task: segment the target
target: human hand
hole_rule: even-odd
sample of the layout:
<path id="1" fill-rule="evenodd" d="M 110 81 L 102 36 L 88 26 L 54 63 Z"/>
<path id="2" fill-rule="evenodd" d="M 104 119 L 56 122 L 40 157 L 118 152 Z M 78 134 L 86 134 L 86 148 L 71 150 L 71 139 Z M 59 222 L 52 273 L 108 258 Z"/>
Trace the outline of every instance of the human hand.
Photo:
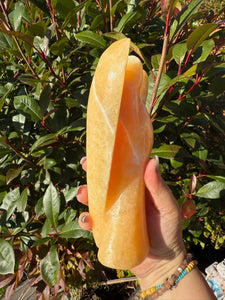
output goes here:
<path id="1" fill-rule="evenodd" d="M 167 277 L 171 275 L 183 261 L 186 253 L 182 237 L 182 227 L 180 210 L 176 200 L 171 191 L 162 178 L 159 172 L 159 166 L 158 157 L 155 157 L 148 162 L 145 170 L 144 177 L 146 188 L 146 214 L 150 243 L 150 251 L 148 256 L 144 259 L 142 263 L 130 270 L 138 277 L 142 289 L 147 289 L 152 285 L 159 283 Z M 91 230 L 93 224 L 91 216 L 88 212 L 83 212 L 79 218 L 79 223 L 82 229 Z M 87 185 L 80 187 L 77 194 L 77 200 L 82 203 L 88 205 L 88 200 Z M 81 160 L 82 168 L 86 171 L 86 160 L 85 158 Z"/>

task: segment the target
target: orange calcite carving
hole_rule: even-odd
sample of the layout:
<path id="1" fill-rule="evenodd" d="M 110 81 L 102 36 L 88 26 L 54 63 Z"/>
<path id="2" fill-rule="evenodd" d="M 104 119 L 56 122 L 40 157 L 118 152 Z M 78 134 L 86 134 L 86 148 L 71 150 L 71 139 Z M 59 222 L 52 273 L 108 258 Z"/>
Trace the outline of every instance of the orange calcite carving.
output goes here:
<path id="1" fill-rule="evenodd" d="M 87 118 L 87 175 L 89 206 L 89 210 L 93 220 L 93 233 L 95 241 L 99 249 L 98 256 L 101 263 L 108 267 L 120 269 L 129 269 L 137 265 L 147 256 L 150 246 L 146 223 L 145 202 L 145 188 L 143 176 L 146 163 L 151 152 L 153 141 L 153 131 L 149 115 L 145 106 L 148 88 L 148 78 L 139 59 L 135 56 L 129 56 L 130 39 L 126 38 L 113 43 L 101 56 L 94 76 L 89 96 Z"/>

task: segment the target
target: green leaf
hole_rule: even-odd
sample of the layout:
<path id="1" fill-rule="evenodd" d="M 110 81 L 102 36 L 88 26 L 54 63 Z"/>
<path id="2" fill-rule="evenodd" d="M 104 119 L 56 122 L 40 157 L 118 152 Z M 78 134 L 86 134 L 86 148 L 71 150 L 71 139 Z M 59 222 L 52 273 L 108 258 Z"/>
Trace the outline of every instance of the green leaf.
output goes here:
<path id="1" fill-rule="evenodd" d="M 198 68 L 198 64 L 194 64 L 196 65 L 191 66 L 188 70 L 181 74 L 183 75 L 179 76 L 182 78 L 191 77 L 196 74 Z"/>
<path id="2" fill-rule="evenodd" d="M 203 0 L 194 0 L 184 7 L 174 20 L 174 21 L 171 27 L 171 39 L 175 37 L 176 35 L 191 18 L 194 14 L 199 8 L 202 3 Z"/>
<path id="3" fill-rule="evenodd" d="M 130 11 L 130 12 L 124 15 L 120 21 L 118 25 L 115 29 L 115 31 L 119 32 L 123 32 L 124 33 L 130 30 L 137 22 L 142 16 L 142 14 L 140 12 L 136 11 Z"/>
<path id="4" fill-rule="evenodd" d="M 48 237 L 49 236 L 49 232 L 50 234 L 52 229 L 51 222 L 48 218 L 45 220 L 43 227 L 42 225 L 42 227 L 41 234 L 42 238 Z"/>
<path id="5" fill-rule="evenodd" d="M 160 122 L 154 121 L 154 133 L 157 134 L 155 133 L 159 133 L 163 132 L 166 127 L 166 124 Z"/>
<path id="6" fill-rule="evenodd" d="M 199 138 L 198 134 L 194 133 L 196 132 L 191 132 L 189 133 L 185 132 L 181 134 L 180 133 L 180 137 L 192 148 L 194 148 L 196 144 L 196 142 Z"/>
<path id="7" fill-rule="evenodd" d="M 44 211 L 51 224 L 54 228 L 57 228 L 58 219 L 60 207 L 60 199 L 57 191 L 53 184 L 51 183 L 48 187 L 44 195 L 43 199 L 43 203 Z"/>
<path id="8" fill-rule="evenodd" d="M 211 175 L 206 175 L 207 177 L 213 179 L 218 182 L 221 182 L 225 184 L 225 177 L 221 176 Z"/>
<path id="9" fill-rule="evenodd" d="M 6 183 L 8 184 L 15 178 L 20 175 L 21 172 L 24 167 L 24 165 L 19 168 L 13 168 L 8 170 L 6 174 Z"/>
<path id="10" fill-rule="evenodd" d="M 43 237 L 45 238 L 40 238 L 36 241 L 34 243 L 32 246 L 35 247 L 45 244 L 49 244 L 47 243 L 53 238 L 49 237 Z"/>
<path id="11" fill-rule="evenodd" d="M 43 197 L 41 197 L 37 202 L 35 206 L 35 212 L 37 216 L 38 217 L 40 217 L 43 213 L 44 215 L 45 210 L 44 212 L 43 201 Z"/>
<path id="12" fill-rule="evenodd" d="M 217 27 L 219 25 L 210 23 L 208 24 L 204 24 L 201 26 L 195 29 L 189 36 L 187 40 L 187 48 L 188 50 L 192 50 L 192 52 L 196 51 L 198 48 L 209 36 Z"/>
<path id="13" fill-rule="evenodd" d="M 186 43 L 178 43 L 177 45 L 176 43 L 172 49 L 173 57 L 179 66 L 182 63 L 185 57 L 187 50 L 187 48 Z"/>
<path id="14" fill-rule="evenodd" d="M 219 95 L 225 91 L 225 75 L 223 76 L 218 76 L 212 79 L 210 83 L 210 87 L 209 85 L 210 91 L 211 91 L 215 94 L 213 95 Z"/>
<path id="15" fill-rule="evenodd" d="M 194 58 L 194 63 L 197 63 L 204 62 L 210 54 L 215 45 L 215 43 L 213 39 L 209 39 L 209 40 L 204 41 L 201 46 L 196 50 Z"/>
<path id="16" fill-rule="evenodd" d="M 40 267 L 41 274 L 44 281 L 50 286 L 57 284 L 58 280 L 58 275 L 60 268 L 59 258 L 58 256 L 57 249 L 57 245 L 55 245 L 51 247 L 50 251 L 45 258 L 41 260 Z"/>
<path id="17" fill-rule="evenodd" d="M 225 182 L 217 181 L 213 181 L 208 183 L 207 184 L 200 188 L 196 194 L 196 196 L 205 198 L 214 199 L 220 198 L 224 198 L 225 194 Z"/>
<path id="18" fill-rule="evenodd" d="M 36 87 L 40 82 L 45 83 L 48 81 L 46 80 L 45 80 L 41 78 L 42 79 L 36 79 L 33 75 L 29 74 L 24 75 L 26 74 L 22 75 L 21 75 L 17 77 L 21 82 L 31 86 Z"/>
<path id="19" fill-rule="evenodd" d="M 15 261 L 15 257 L 14 252 L 12 247 L 8 242 L 3 239 L 0 239 L 0 274 L 7 274 L 14 273 Z"/>
<path id="20" fill-rule="evenodd" d="M 155 54 L 157 55 L 152 55 L 151 60 L 152 67 L 156 70 L 160 69 L 159 68 L 161 58 L 161 54 Z"/>
<path id="21" fill-rule="evenodd" d="M 60 16 L 64 18 L 67 17 L 67 16 L 70 12 L 74 10 L 75 6 L 75 2 L 70 0 L 57 0 L 56 2 L 55 9 L 59 14 Z"/>
<path id="22" fill-rule="evenodd" d="M 0 174 L 0 186 L 2 186 L 6 185 L 6 176 Z"/>
<path id="23" fill-rule="evenodd" d="M 28 29 L 27 33 L 33 37 L 36 36 L 42 37 L 43 38 L 45 34 L 46 30 L 46 22 L 42 21 L 35 23 L 30 25 Z"/>
<path id="24" fill-rule="evenodd" d="M 65 19 L 63 23 L 61 28 L 63 29 L 61 30 L 65 29 L 68 24 L 70 24 L 74 26 L 74 24 L 77 24 L 76 19 L 77 19 L 76 16 L 77 12 L 81 10 L 85 5 L 88 2 L 86 1 L 82 1 L 82 3 L 78 5 L 71 10 L 65 15 Z"/>
<path id="25" fill-rule="evenodd" d="M 30 36 L 20 32 L 14 31 L 6 31 L 8 30 L 2 32 L 5 32 L 3 33 L 11 37 L 16 37 L 22 40 L 28 44 L 32 47 L 33 46 L 33 42 Z"/>
<path id="26" fill-rule="evenodd" d="M 69 223 L 73 221 L 77 218 L 77 210 L 75 210 L 70 206 L 68 206 L 60 215 L 60 219 L 64 218 L 64 223 L 61 225 L 60 232 L 62 227 L 63 228 L 65 224 Z"/>
<path id="27" fill-rule="evenodd" d="M 163 73 L 162 74 L 159 85 L 157 93 L 157 97 L 159 97 L 165 90 L 171 86 L 171 79 L 167 74 Z M 154 85 L 153 77 L 151 76 L 149 76 L 149 81 L 148 94 L 147 98 L 150 99 L 151 99 L 151 97 Z M 159 101 L 157 101 L 157 105 L 159 105 Z"/>
<path id="28" fill-rule="evenodd" d="M 5 102 L 9 95 L 12 90 L 13 90 L 14 86 L 14 85 L 10 83 L 5 86 L 7 88 L 4 94 L 0 99 L 0 112 L 3 106 L 4 106 Z M 1 40 L 1 35 L 0 34 L 0 38 Z M 1 41 L 0 42 L 1 44 Z"/>
<path id="29" fill-rule="evenodd" d="M 22 96 L 16 96 L 14 99 L 14 105 L 17 110 L 22 114 L 29 117 L 32 121 L 37 122 L 42 120 L 42 115 L 41 110 L 38 104 L 34 99 L 30 97 L 25 95 L 20 95 Z"/>
<path id="30" fill-rule="evenodd" d="M 176 145 L 172 145 L 164 144 L 157 148 L 153 148 L 151 153 L 151 157 L 155 157 L 153 156 L 156 155 L 159 157 L 161 157 L 167 159 L 174 159 L 178 153 L 182 148 L 183 147 Z"/>
<path id="31" fill-rule="evenodd" d="M 22 30 L 21 29 L 22 22 L 23 16 L 25 12 L 25 7 L 23 3 L 21 2 L 17 2 L 15 6 L 15 8 L 9 15 L 9 19 L 12 26 L 13 30 L 18 31 Z"/>
<path id="32" fill-rule="evenodd" d="M 78 221 L 77 219 L 73 221 L 68 223 L 64 226 L 61 228 L 59 233 L 60 237 L 65 238 L 72 238 L 77 239 L 83 237 L 83 238 L 91 236 L 90 235 L 90 233 L 86 230 L 81 229 L 81 228 L 78 223 Z"/>
<path id="33" fill-rule="evenodd" d="M 8 193 L 6 195 L 3 200 L 2 204 L 1 204 L 0 208 L 6 210 L 7 214 L 7 220 L 8 220 L 14 211 L 17 205 L 17 200 L 18 200 L 20 196 L 20 191 L 18 186 L 17 188 L 16 188 Z"/>
<path id="34" fill-rule="evenodd" d="M 1 32 L 0 33 L 0 48 L 2 48 L 8 50 L 13 49 L 13 45 L 12 38 L 8 36 L 8 35 Z"/>
<path id="35" fill-rule="evenodd" d="M 205 161 L 207 159 L 208 153 L 208 149 L 205 148 L 204 145 L 200 144 L 197 148 L 196 150 L 192 151 L 192 154 L 200 159 Z"/>
<path id="36" fill-rule="evenodd" d="M 33 145 L 32 145 L 31 149 L 31 153 L 35 150 L 40 147 L 43 147 L 51 144 L 56 142 L 57 140 L 57 135 L 55 134 L 48 134 L 46 135 L 41 137 L 37 139 Z"/>
<path id="37" fill-rule="evenodd" d="M 16 114 L 18 115 L 14 115 L 12 118 L 13 124 L 18 134 L 20 134 L 24 132 L 25 127 L 25 123 L 26 119 L 24 115 L 20 114 Z"/>
<path id="38" fill-rule="evenodd" d="M 104 33 L 104 36 L 113 40 L 118 40 L 126 38 L 126 35 L 121 32 L 107 32 L 109 33 Z"/>
<path id="39" fill-rule="evenodd" d="M 105 48 L 107 44 L 104 38 L 97 34 L 97 33 L 87 30 L 76 34 L 76 38 L 81 41 L 90 45 L 94 47 L 101 48 Z"/>
<path id="40" fill-rule="evenodd" d="M 67 38 L 63 38 L 58 41 L 57 41 L 51 45 L 50 50 L 54 55 L 58 56 L 62 56 L 63 52 L 64 52 L 65 48 L 70 48 L 69 45 Z"/>
<path id="41" fill-rule="evenodd" d="M 86 127 L 86 120 L 83 118 L 79 119 L 78 119 L 73 122 L 70 124 L 69 125 L 69 130 L 67 131 L 80 131 L 85 129 Z"/>
<path id="42" fill-rule="evenodd" d="M 50 169 L 56 165 L 57 163 L 55 159 L 51 158 L 49 158 L 45 157 L 44 162 L 44 169 Z"/>
<path id="43" fill-rule="evenodd" d="M 110 11 L 110 16 L 113 17 L 117 8 L 118 4 L 123 1 L 119 0 L 113 5 L 113 6 L 111 10 Z"/>
<path id="44" fill-rule="evenodd" d="M 43 115 L 45 115 L 47 111 L 48 106 L 49 106 L 51 95 L 51 90 L 50 85 L 46 85 L 41 93 L 39 101 L 41 110 Z"/>
<path id="45" fill-rule="evenodd" d="M 22 192 L 17 202 L 17 211 L 22 212 L 24 212 L 26 208 L 28 196 L 28 188 L 26 187 Z"/>
<path id="46" fill-rule="evenodd" d="M 69 188 L 67 185 L 65 189 L 64 188 L 63 194 L 65 198 L 66 202 L 68 202 L 74 199 L 75 199 L 77 193 L 78 187 L 73 187 Z"/>
<path id="47" fill-rule="evenodd" d="M 98 30 L 100 26 L 104 26 L 104 19 L 103 15 L 100 14 L 99 16 L 99 14 L 97 15 L 96 16 L 92 22 L 90 28 L 89 28 L 92 32 L 93 30 L 93 32 Z"/>
<path id="48" fill-rule="evenodd" d="M 39 8 L 49 16 L 51 16 L 50 11 L 49 13 L 49 9 L 46 3 L 46 0 L 30 0 L 33 4 Z"/>

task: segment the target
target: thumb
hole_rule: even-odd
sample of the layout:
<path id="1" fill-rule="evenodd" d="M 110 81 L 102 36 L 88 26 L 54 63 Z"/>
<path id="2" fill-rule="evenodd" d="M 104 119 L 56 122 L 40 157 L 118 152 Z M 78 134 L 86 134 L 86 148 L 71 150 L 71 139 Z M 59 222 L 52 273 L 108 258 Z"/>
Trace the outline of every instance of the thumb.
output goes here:
<path id="1" fill-rule="evenodd" d="M 159 212 L 161 214 L 169 214 L 170 212 L 174 214 L 175 212 L 179 215 L 179 206 L 170 189 L 162 178 L 159 171 L 159 161 L 158 156 L 156 156 L 148 162 L 145 169 L 144 178 L 145 184 L 149 193 L 151 199 L 155 207 Z"/>

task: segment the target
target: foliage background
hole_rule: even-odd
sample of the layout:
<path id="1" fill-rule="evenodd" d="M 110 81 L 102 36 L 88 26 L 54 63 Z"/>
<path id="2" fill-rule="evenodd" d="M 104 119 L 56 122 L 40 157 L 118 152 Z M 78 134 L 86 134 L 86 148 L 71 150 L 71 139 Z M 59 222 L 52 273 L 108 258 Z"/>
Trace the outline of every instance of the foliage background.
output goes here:
<path id="1" fill-rule="evenodd" d="M 225 49 L 224 8 L 218 5 L 215 10 L 208 10 L 209 1 L 195 0 L 181 4 L 176 0 L 171 7 L 171 2 L 154 0 L 133 1 L 53 0 L 22 0 L 1 2 L 0 45 L 0 220 L 0 287 L 7 286 L 6 295 L 8 299 L 21 281 L 28 278 L 31 286 L 36 285 L 37 299 L 49 299 L 50 295 L 66 294 L 69 288 L 104 280 L 108 270 L 99 264 L 96 257 L 97 250 L 91 234 L 78 228 L 78 217 L 85 208 L 76 201 L 77 188 L 87 181 L 79 160 L 85 155 L 85 132 L 87 100 L 92 77 L 99 58 L 111 42 L 126 36 L 131 38 L 132 44 L 131 52 L 142 59 L 149 78 L 148 108 L 153 98 L 151 114 L 154 128 L 155 139 L 152 155 L 158 154 L 160 161 L 161 174 L 168 183 L 179 202 L 183 216 L 184 236 L 187 248 L 194 244 L 206 245 L 213 244 L 217 249 L 225 246 L 225 193 L 224 157 L 225 113 Z M 151 98 L 160 64 L 165 32 L 170 28 L 164 67 L 156 96 Z"/>

